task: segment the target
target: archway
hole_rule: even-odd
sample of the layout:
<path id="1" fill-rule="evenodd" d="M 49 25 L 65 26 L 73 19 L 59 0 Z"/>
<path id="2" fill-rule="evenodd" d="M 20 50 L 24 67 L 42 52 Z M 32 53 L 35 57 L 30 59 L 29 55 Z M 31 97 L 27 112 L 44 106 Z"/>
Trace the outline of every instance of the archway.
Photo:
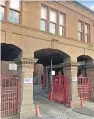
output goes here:
<path id="1" fill-rule="evenodd" d="M 22 51 L 20 48 L 12 44 L 1 43 L 1 74 L 5 74 L 7 76 L 13 75 L 17 75 L 17 67 L 14 61 L 14 59 L 19 58 L 17 57 L 21 57 Z M 13 68 L 13 65 L 15 69 L 11 69 Z"/>
<path id="2" fill-rule="evenodd" d="M 20 91 L 19 86 L 19 81 L 20 81 L 18 77 L 17 65 L 15 64 L 14 59 L 20 57 L 22 52 L 22 50 L 18 47 L 14 45 L 10 44 L 2 43 L 1 46 L 1 88 L 0 86 L 1 92 L 1 117 L 3 117 L 12 115 L 16 114 L 15 115 L 17 114 L 18 104 L 18 92 Z"/>
<path id="3" fill-rule="evenodd" d="M 77 60 L 79 64 L 78 69 L 78 77 L 80 75 L 87 76 L 87 72 L 86 67 L 88 65 L 92 65 L 92 62 L 93 60 L 90 56 L 86 55 L 82 55 L 78 57 L 77 56 Z"/>
<path id="4" fill-rule="evenodd" d="M 49 49 L 42 49 L 34 52 L 34 57 L 38 59 L 37 63 L 36 61 L 36 67 L 38 67 L 34 69 L 38 70 L 34 72 L 37 72 L 33 74 L 35 74 L 34 79 L 34 85 L 37 85 L 36 88 L 37 86 L 42 85 L 42 89 L 43 87 L 44 89 L 48 94 L 49 90 L 51 90 L 51 81 L 53 77 L 59 73 L 63 74 L 63 64 L 66 58 L 70 58 L 70 56 L 62 51 L 55 49 L 47 48 Z M 39 87 L 38 87 L 37 91 L 41 90 L 39 88 Z"/>

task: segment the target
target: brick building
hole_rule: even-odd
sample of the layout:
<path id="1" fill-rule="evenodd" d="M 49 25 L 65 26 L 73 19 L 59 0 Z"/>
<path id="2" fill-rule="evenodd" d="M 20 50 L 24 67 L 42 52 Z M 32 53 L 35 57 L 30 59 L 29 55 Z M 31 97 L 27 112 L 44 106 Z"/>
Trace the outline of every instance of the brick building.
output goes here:
<path id="1" fill-rule="evenodd" d="M 94 38 L 94 12 L 87 8 L 77 2 L 66 2 L 68 1 L 60 2 L 55 1 L 51 2 L 32 2 L 28 1 L 14 2 L 10 0 L 10 1 L 0 3 L 0 8 L 1 30 L 1 71 L 2 75 L 6 76 L 18 76 L 20 87 L 18 92 L 16 92 L 18 98 L 15 100 L 19 100 L 16 103 L 14 102 L 14 98 L 10 103 L 18 105 L 17 108 L 14 105 L 11 110 L 16 109 L 12 113 L 14 112 L 20 119 L 24 119 L 26 117 L 31 117 L 35 115 L 35 106 L 33 100 L 33 85 L 41 85 L 41 78 L 43 78 L 43 86 L 45 90 L 49 88 L 50 76 L 51 72 L 51 60 L 52 62 L 52 71 L 53 69 L 57 75 L 61 71 L 64 75 L 68 77 L 68 88 L 69 92 L 68 94 L 69 100 L 72 100 L 74 107 L 80 105 L 80 99 L 78 95 L 77 78 L 77 74 L 89 77 L 91 84 L 91 88 L 93 89 L 94 85 Z M 1 98 L 0 103 L 2 104 L 1 108 L 2 118 L 11 114 L 10 112 L 4 112 L 5 108 L 3 105 L 4 102 L 2 98 L 4 94 L 3 91 L 6 84 L 0 86 L 1 90 Z M 92 89 L 91 100 L 94 101 L 94 90 Z M 29 78 L 31 82 L 25 82 L 25 78 Z M 2 78 L 1 83 L 5 80 Z M 75 77 L 75 82 L 74 80 Z M 12 107 L 8 108 L 9 109 Z"/>

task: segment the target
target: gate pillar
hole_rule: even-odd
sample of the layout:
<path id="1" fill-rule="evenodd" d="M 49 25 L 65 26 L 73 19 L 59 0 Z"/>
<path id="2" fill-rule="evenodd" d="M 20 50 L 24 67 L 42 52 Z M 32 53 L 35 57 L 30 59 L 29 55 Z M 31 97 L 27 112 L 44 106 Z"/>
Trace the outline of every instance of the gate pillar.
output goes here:
<path id="1" fill-rule="evenodd" d="M 94 101 L 94 65 L 90 66 L 86 66 L 87 76 L 88 77 L 90 78 L 91 90 L 91 101 Z"/>
<path id="2" fill-rule="evenodd" d="M 19 97 L 18 107 L 18 111 L 17 116 L 18 114 L 19 119 L 24 119 L 29 118 L 35 116 L 35 106 L 33 102 L 33 78 L 34 64 L 36 61 L 36 59 L 26 58 L 22 58 L 22 59 L 18 61 L 17 59 L 16 61 L 18 65 L 18 71 L 20 82 L 20 88 L 18 97 Z"/>
<path id="3" fill-rule="evenodd" d="M 76 107 L 80 106 L 80 98 L 78 96 L 78 92 L 77 79 L 77 63 L 76 63 L 68 62 L 70 63 L 65 63 L 64 66 L 64 75 L 68 77 L 68 103 L 69 101 L 68 105 L 68 107 L 70 103 L 72 100 L 72 107 Z"/>

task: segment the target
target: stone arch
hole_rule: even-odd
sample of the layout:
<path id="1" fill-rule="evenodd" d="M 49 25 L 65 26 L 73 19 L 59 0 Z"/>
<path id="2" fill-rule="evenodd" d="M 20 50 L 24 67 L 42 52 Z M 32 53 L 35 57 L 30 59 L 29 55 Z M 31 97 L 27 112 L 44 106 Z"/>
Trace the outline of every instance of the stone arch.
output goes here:
<path id="1" fill-rule="evenodd" d="M 62 51 L 57 49 L 53 49 L 53 48 L 44 48 L 44 49 L 41 49 L 34 52 L 34 58 L 37 58 L 38 59 L 38 62 L 37 63 L 41 63 L 45 65 L 49 65 L 50 59 L 52 58 L 54 64 L 58 64 L 58 62 L 60 62 L 63 63 L 63 61 L 60 60 L 65 59 L 65 58 L 70 58 L 70 56 L 64 52 Z M 58 57 L 57 59 L 56 57 Z M 48 60 L 48 61 L 47 60 Z M 47 62 L 46 62 L 47 61 Z"/>
<path id="2" fill-rule="evenodd" d="M 6 75 L 6 76 L 17 75 L 18 77 L 17 69 L 13 70 L 15 69 L 10 69 L 10 65 L 17 67 L 15 66 L 17 65 L 14 60 L 17 58 L 21 57 L 22 55 L 22 49 L 13 44 L 11 44 L 1 43 L 1 75 L 2 73 Z"/>
<path id="3" fill-rule="evenodd" d="M 92 65 L 93 64 L 93 60 L 92 57 L 91 57 L 87 55 L 79 55 L 81 56 L 77 57 L 77 62 L 79 63 L 78 70 L 78 75 L 82 75 L 81 74 L 84 76 L 87 76 L 87 68 L 85 68 L 89 65 Z"/>

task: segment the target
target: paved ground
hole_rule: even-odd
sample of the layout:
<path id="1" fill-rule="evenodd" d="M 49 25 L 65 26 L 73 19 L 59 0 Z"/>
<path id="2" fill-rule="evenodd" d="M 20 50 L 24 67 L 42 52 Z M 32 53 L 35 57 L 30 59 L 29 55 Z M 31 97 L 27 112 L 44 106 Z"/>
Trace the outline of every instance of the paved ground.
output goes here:
<path id="1" fill-rule="evenodd" d="M 35 99 L 35 103 L 38 104 L 39 104 L 40 112 L 40 117 L 29 118 L 32 119 L 94 119 L 94 117 L 88 116 L 81 114 L 75 112 L 70 109 L 66 108 L 65 106 L 64 108 L 64 105 L 54 102 L 50 101 L 46 98 L 39 95 L 36 95 L 34 99 Z M 91 108 L 93 112 L 94 110 L 94 103 L 92 107 Z M 92 105 L 91 102 L 90 104 Z"/>

